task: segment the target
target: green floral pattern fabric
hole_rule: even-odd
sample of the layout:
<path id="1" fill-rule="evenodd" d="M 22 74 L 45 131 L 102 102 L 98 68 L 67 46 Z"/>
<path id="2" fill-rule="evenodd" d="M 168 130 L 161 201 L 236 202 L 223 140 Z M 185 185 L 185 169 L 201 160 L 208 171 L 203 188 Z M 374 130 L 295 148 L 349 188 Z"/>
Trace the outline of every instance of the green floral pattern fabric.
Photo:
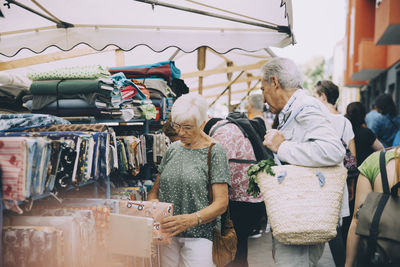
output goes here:
<path id="1" fill-rule="evenodd" d="M 185 148 L 181 142 L 177 141 L 172 144 L 167 150 L 159 168 L 161 174 L 159 186 L 159 200 L 163 202 L 174 203 L 174 215 L 186 214 L 190 214 L 209 206 L 208 193 L 208 166 L 207 162 L 208 156 L 208 147 L 199 149 L 193 149 Z M 211 159 L 212 165 L 211 184 L 218 183 L 227 183 L 230 187 L 230 176 L 227 157 L 224 149 L 221 145 L 217 144 L 212 148 L 212 154 Z M 190 228 L 186 231 L 178 235 L 179 237 L 205 238 L 212 241 L 214 222 L 204 224 Z"/>
<path id="2" fill-rule="evenodd" d="M 99 65 L 90 65 L 86 66 L 82 66 L 66 67 L 53 70 L 49 71 L 38 71 L 32 72 L 27 74 L 28 78 L 34 81 L 43 80 L 69 79 L 94 79 L 112 76 L 108 71 L 108 70 Z"/>

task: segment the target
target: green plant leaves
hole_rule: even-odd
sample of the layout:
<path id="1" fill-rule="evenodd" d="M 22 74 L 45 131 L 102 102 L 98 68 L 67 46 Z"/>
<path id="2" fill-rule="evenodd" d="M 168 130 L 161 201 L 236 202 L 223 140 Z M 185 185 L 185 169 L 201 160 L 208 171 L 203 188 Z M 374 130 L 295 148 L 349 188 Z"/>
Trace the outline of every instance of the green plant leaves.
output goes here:
<path id="1" fill-rule="evenodd" d="M 264 171 L 268 174 L 275 176 L 275 174 L 272 169 L 271 167 L 276 165 L 273 159 L 266 159 L 268 160 L 263 160 L 254 165 L 250 166 L 247 172 L 247 175 L 249 179 L 249 183 L 247 191 L 248 194 L 253 196 L 254 197 L 258 197 L 260 193 L 260 188 L 258 187 L 257 180 L 257 174 L 260 172 L 264 172 Z"/>

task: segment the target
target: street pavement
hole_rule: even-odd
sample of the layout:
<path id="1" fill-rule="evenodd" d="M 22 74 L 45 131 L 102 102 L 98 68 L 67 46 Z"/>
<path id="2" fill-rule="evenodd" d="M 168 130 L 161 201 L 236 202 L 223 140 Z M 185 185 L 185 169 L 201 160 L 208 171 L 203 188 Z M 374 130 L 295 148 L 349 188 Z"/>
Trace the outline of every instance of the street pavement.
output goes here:
<path id="1" fill-rule="evenodd" d="M 249 238 L 248 251 L 248 257 L 249 267 L 274 267 L 275 265 L 272 258 L 272 243 L 271 232 L 267 233 L 263 232 L 261 238 Z M 317 267 L 335 267 L 335 265 L 328 244 L 326 244 L 324 252 L 319 262 L 318 263 Z"/>

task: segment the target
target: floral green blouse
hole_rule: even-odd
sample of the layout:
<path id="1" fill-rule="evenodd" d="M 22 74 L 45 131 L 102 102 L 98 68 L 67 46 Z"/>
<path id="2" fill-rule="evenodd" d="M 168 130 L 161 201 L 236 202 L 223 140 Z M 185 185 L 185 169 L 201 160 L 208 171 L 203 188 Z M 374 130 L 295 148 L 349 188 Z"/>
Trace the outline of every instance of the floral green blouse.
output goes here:
<path id="1" fill-rule="evenodd" d="M 185 148 L 181 142 L 177 141 L 172 144 L 167 150 L 158 169 L 161 174 L 159 182 L 159 200 L 163 202 L 174 203 L 174 215 L 186 214 L 190 214 L 209 206 L 208 191 L 208 166 L 207 161 L 209 148 L 193 149 Z M 217 144 L 213 146 L 211 156 L 211 184 L 218 183 L 227 183 L 230 187 L 230 176 L 227 157 L 224 149 L 221 145 Z M 179 234 L 178 237 L 205 238 L 212 241 L 214 222 L 204 224 L 190 228 L 186 231 Z"/>

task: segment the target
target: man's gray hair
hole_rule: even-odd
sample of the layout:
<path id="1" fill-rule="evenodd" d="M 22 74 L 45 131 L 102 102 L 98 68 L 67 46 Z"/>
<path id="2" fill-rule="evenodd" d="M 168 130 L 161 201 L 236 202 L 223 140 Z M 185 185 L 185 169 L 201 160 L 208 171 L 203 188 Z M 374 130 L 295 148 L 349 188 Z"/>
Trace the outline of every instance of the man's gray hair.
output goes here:
<path id="1" fill-rule="evenodd" d="M 296 64 L 291 60 L 287 58 L 275 57 L 269 60 L 262 66 L 261 72 L 262 78 L 268 82 L 270 82 L 270 78 L 273 76 L 276 76 L 280 84 L 283 89 L 297 89 L 302 88 L 303 79 L 302 74 L 300 70 Z"/>
<path id="2" fill-rule="evenodd" d="M 248 104 L 252 106 L 255 110 L 263 112 L 264 108 L 264 98 L 262 94 L 253 94 L 248 97 Z"/>
<path id="3" fill-rule="evenodd" d="M 172 107 L 171 112 L 172 118 L 172 122 L 180 124 L 185 121 L 193 121 L 197 127 L 200 127 L 201 125 L 207 118 L 208 103 L 204 97 L 196 93 L 189 93 L 181 96 L 176 100 Z"/>

